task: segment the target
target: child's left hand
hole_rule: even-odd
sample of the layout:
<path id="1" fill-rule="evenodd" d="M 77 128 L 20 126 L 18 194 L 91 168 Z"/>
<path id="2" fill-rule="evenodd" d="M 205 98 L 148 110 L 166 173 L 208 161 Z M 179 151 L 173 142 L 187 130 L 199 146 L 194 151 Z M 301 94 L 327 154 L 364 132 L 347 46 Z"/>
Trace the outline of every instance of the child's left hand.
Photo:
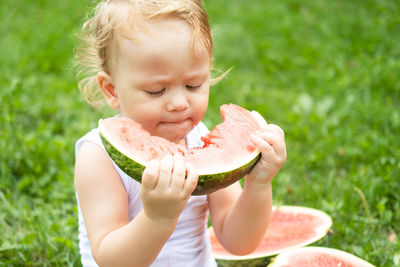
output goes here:
<path id="1" fill-rule="evenodd" d="M 265 184 L 269 183 L 279 170 L 282 166 L 286 160 L 286 147 L 284 137 L 284 133 L 282 129 L 278 126 L 273 124 L 269 124 L 258 132 L 250 137 L 250 140 L 254 143 L 256 147 L 262 154 L 260 159 L 253 169 L 246 177 L 246 182 L 253 182 L 259 184 Z"/>

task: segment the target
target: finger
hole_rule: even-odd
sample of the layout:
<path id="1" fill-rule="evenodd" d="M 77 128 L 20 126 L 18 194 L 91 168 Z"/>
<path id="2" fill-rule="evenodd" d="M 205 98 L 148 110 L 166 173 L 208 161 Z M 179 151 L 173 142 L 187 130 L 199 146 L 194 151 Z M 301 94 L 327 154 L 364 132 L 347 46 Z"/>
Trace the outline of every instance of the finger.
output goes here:
<path id="1" fill-rule="evenodd" d="M 183 189 L 183 190 L 186 195 L 190 195 L 195 190 L 198 180 L 198 176 L 197 171 L 193 165 L 189 163 L 187 163 L 186 166 L 187 172 L 187 176 L 184 182 Z"/>
<path id="2" fill-rule="evenodd" d="M 275 132 L 276 133 L 283 137 L 285 136 L 285 134 L 283 130 L 277 125 L 273 124 L 268 124 L 264 129 L 267 131 Z"/>
<path id="3" fill-rule="evenodd" d="M 161 159 L 160 166 L 160 172 L 159 177 L 157 182 L 156 187 L 160 189 L 165 189 L 169 187 L 171 180 L 172 171 L 173 165 L 173 157 L 170 155 L 166 155 Z"/>
<path id="4" fill-rule="evenodd" d="M 254 134 L 250 136 L 250 140 L 254 143 L 256 147 L 263 155 L 267 156 L 271 155 L 272 157 L 275 153 L 274 149 L 272 146 L 268 141 L 264 139 L 264 133 L 262 138 L 261 134 Z"/>
<path id="5" fill-rule="evenodd" d="M 279 158 L 280 157 L 286 157 L 286 145 L 284 139 L 284 137 L 280 134 L 278 134 L 270 132 L 261 132 L 259 136 L 269 144 L 273 149 Z"/>
<path id="6" fill-rule="evenodd" d="M 185 162 L 182 156 L 180 155 L 174 155 L 174 162 L 173 169 L 172 173 L 171 186 L 173 186 L 179 190 L 181 190 L 185 181 L 186 175 L 186 169 Z"/>
<path id="7" fill-rule="evenodd" d="M 160 165 L 158 160 L 152 160 L 146 167 L 142 175 L 142 186 L 148 191 L 154 189 L 155 186 L 157 182 L 159 175 L 159 165 Z"/>

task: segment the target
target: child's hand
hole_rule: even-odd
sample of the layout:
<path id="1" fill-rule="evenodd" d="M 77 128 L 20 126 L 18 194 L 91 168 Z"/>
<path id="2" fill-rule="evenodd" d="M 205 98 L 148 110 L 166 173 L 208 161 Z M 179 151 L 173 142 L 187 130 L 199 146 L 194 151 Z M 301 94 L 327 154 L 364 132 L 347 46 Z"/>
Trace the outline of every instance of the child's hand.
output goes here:
<path id="1" fill-rule="evenodd" d="M 286 160 L 286 147 L 284 139 L 284 133 L 282 129 L 276 125 L 272 124 L 268 124 L 268 125 L 256 134 L 251 136 L 251 140 L 262 154 L 260 159 L 256 165 L 248 175 L 247 174 L 246 181 L 249 182 L 253 182 L 263 184 L 269 183 L 282 166 Z"/>
<path id="2" fill-rule="evenodd" d="M 147 217 L 153 220 L 169 220 L 176 221 L 181 213 L 197 184 L 198 175 L 194 168 L 190 164 L 186 164 L 182 156 L 174 156 L 168 155 L 160 160 L 155 160 L 151 161 L 144 171 L 142 177 L 142 182 L 140 194 L 143 205 L 144 211 Z"/>

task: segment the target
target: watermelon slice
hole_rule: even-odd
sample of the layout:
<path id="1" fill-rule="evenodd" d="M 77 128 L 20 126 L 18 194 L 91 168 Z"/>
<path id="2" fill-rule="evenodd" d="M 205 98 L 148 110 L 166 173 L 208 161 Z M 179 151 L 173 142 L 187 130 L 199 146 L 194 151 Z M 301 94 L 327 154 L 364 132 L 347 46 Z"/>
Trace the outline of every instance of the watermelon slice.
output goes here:
<path id="1" fill-rule="evenodd" d="M 251 112 L 234 104 L 220 106 L 223 122 L 215 127 L 208 135 L 202 138 L 204 146 L 200 148 L 187 149 L 183 146 L 169 141 L 161 137 L 152 136 L 138 123 L 127 118 L 117 117 L 100 120 L 98 126 L 101 138 L 106 150 L 115 163 L 127 174 L 134 179 L 140 182 L 144 168 L 151 160 L 162 157 L 167 154 L 180 154 L 197 169 L 199 176 L 198 184 L 192 195 L 207 194 L 230 185 L 248 173 L 259 159 L 260 153 L 249 139 L 251 135 L 267 124 L 260 114 L 254 111 Z"/>
<path id="2" fill-rule="evenodd" d="M 257 249 L 251 254 L 243 256 L 239 256 L 233 255 L 226 251 L 218 241 L 212 227 L 209 228 L 209 233 L 213 255 L 217 260 L 220 265 L 227 265 L 231 266 L 233 264 L 227 264 L 227 261 L 238 261 L 242 262 L 239 266 L 245 263 L 241 261 L 247 261 L 247 266 L 256 262 L 260 265 L 261 261 L 265 265 L 268 261 L 268 257 L 272 256 L 291 249 L 308 245 L 320 239 L 326 235 L 332 224 L 331 216 L 321 211 L 311 208 L 295 206 L 273 206 L 270 222 L 265 238 Z"/>
<path id="3" fill-rule="evenodd" d="M 356 256 L 346 252 L 339 250 L 331 248 L 321 247 L 305 247 L 301 248 L 295 249 L 279 254 L 270 265 L 267 266 L 272 267 L 288 267 L 295 266 L 302 267 L 304 266 L 311 267 L 373 267 L 375 266 L 361 259 Z"/>

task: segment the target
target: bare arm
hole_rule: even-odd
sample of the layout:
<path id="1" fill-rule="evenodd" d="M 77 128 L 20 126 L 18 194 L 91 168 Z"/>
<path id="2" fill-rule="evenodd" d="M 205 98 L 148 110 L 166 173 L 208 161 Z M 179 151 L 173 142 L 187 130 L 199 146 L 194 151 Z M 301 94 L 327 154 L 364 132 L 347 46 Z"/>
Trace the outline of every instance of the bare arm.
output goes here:
<path id="1" fill-rule="evenodd" d="M 214 230 L 221 244 L 229 251 L 233 254 L 242 255 L 250 253 L 257 248 L 264 236 L 268 226 L 269 219 L 271 214 L 272 200 L 272 192 L 270 184 L 259 187 L 247 184 L 241 189 L 239 183 L 226 188 L 209 195 L 209 206 Z"/>
<path id="2" fill-rule="evenodd" d="M 242 190 L 239 183 L 209 195 L 209 206 L 214 230 L 221 244 L 231 253 L 241 255 L 251 253 L 261 242 L 266 232 L 271 214 L 272 204 L 272 192 L 271 181 L 286 159 L 286 150 L 283 132 L 279 127 L 272 125 L 253 138 L 253 142 L 262 153 L 262 157 L 255 167 L 246 177 L 244 188 Z"/>
<path id="3" fill-rule="evenodd" d="M 84 143 L 79 151 L 75 168 L 75 185 L 78 195 L 94 258 L 100 266 L 149 266 L 155 259 L 159 252 L 174 230 L 179 216 L 192 192 L 197 181 L 197 177 L 192 170 L 188 171 L 188 179 L 184 180 L 186 168 L 182 160 L 169 157 L 159 162 L 154 161 L 145 171 L 143 175 L 143 183 L 140 194 L 144 208 L 133 220 L 129 222 L 128 211 L 128 201 L 125 188 L 106 153 L 97 145 L 90 143 Z"/>

